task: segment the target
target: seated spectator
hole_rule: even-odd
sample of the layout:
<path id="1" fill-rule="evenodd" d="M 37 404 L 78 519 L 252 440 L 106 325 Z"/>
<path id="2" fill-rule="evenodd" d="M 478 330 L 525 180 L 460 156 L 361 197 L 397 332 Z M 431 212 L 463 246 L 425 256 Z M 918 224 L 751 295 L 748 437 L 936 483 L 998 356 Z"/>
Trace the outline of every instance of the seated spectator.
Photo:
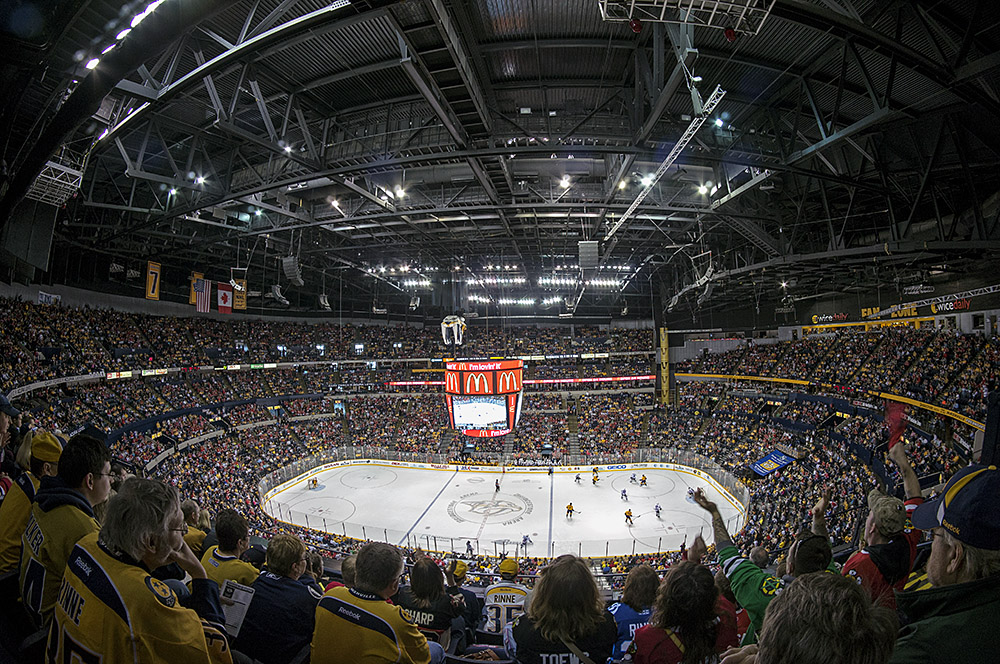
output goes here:
<path id="1" fill-rule="evenodd" d="M 324 593 L 324 588 L 322 584 L 323 570 L 322 556 L 313 550 L 306 553 L 307 559 L 307 568 L 299 580 L 305 586 L 313 588 L 320 596 Z"/>
<path id="2" fill-rule="evenodd" d="M 56 475 L 59 459 L 62 452 L 62 444 L 52 433 L 38 431 L 31 438 L 28 470 L 21 474 L 13 484 L 0 504 L 0 574 L 16 569 L 20 561 L 21 549 L 21 538 L 30 515 L 32 505 L 42 477 Z"/>
<path id="3" fill-rule="evenodd" d="M 868 495 L 869 515 L 866 522 L 864 535 L 866 546 L 853 554 L 844 565 L 843 574 L 859 583 L 876 603 L 895 609 L 896 602 L 893 590 L 902 591 L 916 557 L 918 544 L 922 537 L 922 531 L 908 526 L 909 517 L 916 508 L 923 503 L 919 481 L 907 458 L 904 444 L 898 442 L 889 452 L 889 456 L 898 467 L 903 478 L 907 499 L 905 503 L 897 498 L 888 496 L 874 488 Z"/>
<path id="4" fill-rule="evenodd" d="M 217 514 L 215 531 L 220 544 L 208 548 L 201 560 L 208 577 L 218 583 L 220 588 L 227 579 L 245 585 L 250 585 L 257 579 L 258 571 L 254 566 L 239 558 L 249 547 L 249 529 L 245 518 L 234 510 L 224 509 Z"/>
<path id="5" fill-rule="evenodd" d="M 182 537 L 184 523 L 176 488 L 158 481 L 134 478 L 127 480 L 109 506 L 102 530 L 84 537 L 73 549 L 63 576 L 45 661 L 172 662 L 215 664 L 231 662 L 217 584 L 207 578 L 205 571 Z M 149 571 L 173 561 L 192 576 L 192 593 L 184 609 L 168 586 L 150 576 Z"/>
<path id="6" fill-rule="evenodd" d="M 452 626 L 454 619 L 462 616 L 465 611 L 464 599 L 453 579 L 454 564 L 450 564 L 447 574 L 448 585 L 446 590 L 444 575 L 434 560 L 428 557 L 421 557 L 412 567 L 409 574 L 410 586 L 401 588 L 397 595 L 392 598 L 394 603 L 406 609 L 411 618 L 425 634 L 437 641 L 447 650 L 453 637 Z M 462 639 L 464 628 L 464 621 L 457 631 L 457 638 Z"/>
<path id="7" fill-rule="evenodd" d="M 682 662 L 698 662 L 711 661 L 714 655 L 724 652 L 728 648 L 738 645 L 735 610 L 728 600 L 720 595 L 711 572 L 705 567 L 692 561 L 684 561 L 671 567 L 659 587 L 650 624 L 640 628 L 629 651 L 637 664 L 678 664 Z"/>
<path id="8" fill-rule="evenodd" d="M 484 594 L 483 625 L 483 631 L 492 634 L 501 634 L 506 626 L 517 616 L 521 614 L 528 603 L 531 592 L 526 586 L 516 582 L 519 567 L 517 561 L 511 558 L 505 558 L 500 563 L 498 570 L 501 578 L 499 582 L 488 587 Z"/>
<path id="9" fill-rule="evenodd" d="M 100 529 L 93 512 L 93 505 L 105 500 L 110 491 L 110 454 L 105 444 L 91 436 L 77 435 L 68 442 L 60 457 L 56 476 L 42 478 L 22 539 L 20 570 L 20 587 L 23 604 L 35 626 L 40 627 L 50 622 L 60 583 L 67 560 L 75 544 L 84 536 Z"/>
<path id="10" fill-rule="evenodd" d="M 758 643 L 730 653 L 722 662 L 737 661 L 758 664 L 886 664 L 892 654 L 898 621 L 893 611 L 883 606 L 873 605 L 867 593 L 849 580 L 834 574 L 811 573 L 802 576 L 776 597 L 768 606 Z M 930 661 L 923 656 L 909 661 Z"/>
<path id="11" fill-rule="evenodd" d="M 613 615 L 618 628 L 618 635 L 613 654 L 613 658 L 620 659 L 628 649 L 637 630 L 648 622 L 661 580 L 649 565 L 643 564 L 635 567 L 628 573 L 620 601 L 610 604 L 608 611 Z"/>
<path id="12" fill-rule="evenodd" d="M 193 552 L 200 557 L 204 554 L 203 545 L 207 533 L 199 527 L 199 520 L 201 511 L 199 505 L 193 500 L 187 499 L 182 502 L 181 507 L 185 521 L 188 527 L 187 531 L 184 535 L 184 539 Z"/>
<path id="13" fill-rule="evenodd" d="M 267 547 L 265 571 L 253 582 L 254 595 L 233 648 L 265 664 L 284 664 L 297 656 L 309 643 L 313 633 L 316 609 L 321 593 L 298 582 L 307 565 L 306 546 L 300 539 L 291 535 L 281 534 L 273 537 Z"/>
<path id="14" fill-rule="evenodd" d="M 561 555 L 541 570 L 529 605 L 525 613 L 515 619 L 512 628 L 504 632 L 504 643 L 507 654 L 522 664 L 539 664 L 552 661 L 570 661 L 571 657 L 581 659 L 583 655 L 595 662 L 604 662 L 611 656 L 617 637 L 617 627 L 611 614 L 606 611 L 593 575 L 587 565 L 582 559 L 572 555 Z"/>
<path id="15" fill-rule="evenodd" d="M 927 564 L 927 577 L 934 588 L 897 594 L 897 606 L 907 619 L 905 627 L 900 631 L 891 663 L 900 664 L 916 662 L 960 664 L 986 661 L 982 658 L 1000 652 L 1000 632 L 997 628 L 997 616 L 1000 612 L 1000 502 L 1000 473 L 995 466 L 970 465 L 951 478 L 938 498 L 917 508 L 911 516 L 915 527 L 931 531 L 933 536 L 930 559 Z"/>
<path id="16" fill-rule="evenodd" d="M 813 572 L 828 570 L 836 574 L 837 570 L 832 561 L 832 551 L 826 535 L 825 514 L 829 502 L 825 496 L 813 507 L 813 531 L 804 530 L 797 535 L 789 550 L 787 561 L 787 576 L 780 578 L 769 574 L 755 565 L 747 558 L 741 557 L 737 548 L 732 542 L 717 506 L 706 498 L 701 488 L 695 491 L 693 498 L 700 506 L 711 514 L 718 558 L 739 604 L 747 610 L 751 623 L 743 642 L 747 644 L 756 643 L 767 606 L 774 597 L 796 577 Z"/>
<path id="17" fill-rule="evenodd" d="M 354 588 L 337 587 L 330 590 L 323 596 L 316 611 L 315 630 L 312 637 L 311 664 L 353 664 L 357 662 L 413 664 L 440 664 L 444 659 L 444 652 L 439 644 L 429 643 L 403 609 L 386 601 L 398 592 L 400 578 L 405 569 L 402 555 L 396 547 L 385 543 L 373 542 L 364 545 L 357 555 Z"/>
<path id="18" fill-rule="evenodd" d="M 349 588 L 354 586 L 355 575 L 356 555 L 349 555 L 341 561 L 341 574 L 342 582 L 332 581 L 326 586 L 326 591 L 336 587 L 347 587 Z"/>

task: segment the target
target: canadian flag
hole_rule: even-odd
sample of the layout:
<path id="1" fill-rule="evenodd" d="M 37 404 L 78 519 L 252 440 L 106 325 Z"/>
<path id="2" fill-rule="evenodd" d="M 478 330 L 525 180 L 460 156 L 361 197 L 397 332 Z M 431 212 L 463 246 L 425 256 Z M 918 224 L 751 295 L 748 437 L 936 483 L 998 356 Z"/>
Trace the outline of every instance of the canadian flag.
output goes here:
<path id="1" fill-rule="evenodd" d="M 232 302 L 233 298 L 231 285 L 219 283 L 217 286 L 217 296 L 218 312 L 225 314 L 230 314 L 232 311 Z"/>

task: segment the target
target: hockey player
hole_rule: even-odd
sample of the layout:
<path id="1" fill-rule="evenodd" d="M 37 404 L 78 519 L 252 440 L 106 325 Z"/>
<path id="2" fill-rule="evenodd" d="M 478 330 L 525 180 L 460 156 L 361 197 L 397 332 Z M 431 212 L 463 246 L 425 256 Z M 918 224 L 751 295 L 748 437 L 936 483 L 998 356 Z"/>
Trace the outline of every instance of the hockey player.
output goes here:
<path id="1" fill-rule="evenodd" d="M 581 481 L 581 475 L 578 473 L 577 473 L 574 480 L 576 483 L 580 483 Z"/>
<path id="2" fill-rule="evenodd" d="M 659 503 L 655 503 L 657 504 L 654 507 L 654 511 L 657 518 L 660 518 L 661 510 L 662 509 Z"/>
<path id="3" fill-rule="evenodd" d="M 635 473 L 632 473 L 630 477 L 630 483 L 636 484 L 635 483 L 637 482 Z"/>
<path id="4" fill-rule="evenodd" d="M 566 507 L 566 517 L 568 518 L 572 518 L 574 511 L 574 507 L 572 503 L 570 502 Z"/>
<path id="5" fill-rule="evenodd" d="M 627 525 L 633 525 L 633 515 L 631 509 L 627 509 L 625 513 L 625 520 Z"/>
<path id="6" fill-rule="evenodd" d="M 628 500 L 626 489 L 622 489 L 620 497 L 623 500 Z"/>
<path id="7" fill-rule="evenodd" d="M 596 486 L 599 480 L 599 478 L 595 473 L 592 478 L 592 485 Z"/>
<path id="8" fill-rule="evenodd" d="M 475 554 L 474 551 L 471 541 L 467 541 L 466 543 L 466 547 L 467 555 L 473 558 Z"/>
<path id="9" fill-rule="evenodd" d="M 495 492 L 499 492 L 500 490 L 500 484 L 499 479 L 496 479 L 495 482 Z"/>
<path id="10" fill-rule="evenodd" d="M 640 479 L 640 486 L 647 486 L 647 477 L 643 474 Z"/>
<path id="11" fill-rule="evenodd" d="M 521 546 L 526 556 L 526 550 L 528 545 L 533 543 L 529 535 L 527 534 L 522 536 Z"/>

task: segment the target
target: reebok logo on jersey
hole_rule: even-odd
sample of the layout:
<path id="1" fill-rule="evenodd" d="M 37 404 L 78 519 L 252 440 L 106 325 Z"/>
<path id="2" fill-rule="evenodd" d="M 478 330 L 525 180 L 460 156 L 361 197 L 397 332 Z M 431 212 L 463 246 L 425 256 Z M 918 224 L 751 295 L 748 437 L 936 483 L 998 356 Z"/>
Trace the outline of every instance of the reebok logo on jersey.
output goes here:
<path id="1" fill-rule="evenodd" d="M 348 610 L 345 606 L 339 606 L 338 609 L 338 613 L 356 622 L 360 621 L 361 617 L 360 613 Z"/>
<path id="2" fill-rule="evenodd" d="M 73 561 L 74 566 L 83 573 L 88 579 L 93 571 L 91 567 L 80 557 L 76 557 Z"/>

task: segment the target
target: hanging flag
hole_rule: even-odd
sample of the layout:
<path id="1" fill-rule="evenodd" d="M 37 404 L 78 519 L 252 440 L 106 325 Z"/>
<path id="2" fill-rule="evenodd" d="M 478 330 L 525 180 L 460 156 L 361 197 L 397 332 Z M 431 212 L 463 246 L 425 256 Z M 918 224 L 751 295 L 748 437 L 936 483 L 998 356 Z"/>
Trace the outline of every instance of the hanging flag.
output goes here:
<path id="1" fill-rule="evenodd" d="M 885 400 L 885 415 L 884 417 L 889 429 L 889 435 L 888 448 L 890 449 L 900 441 L 907 427 L 907 422 L 905 418 L 906 405 L 898 401 Z"/>
<path id="2" fill-rule="evenodd" d="M 232 303 L 233 299 L 232 286 L 229 284 L 218 283 L 217 288 L 217 301 L 218 311 L 224 314 L 228 314 L 232 313 Z"/>
<path id="3" fill-rule="evenodd" d="M 147 265 L 146 286 L 146 299 L 155 300 L 160 300 L 160 287 L 161 265 L 155 262 L 149 261 Z"/>
<path id="4" fill-rule="evenodd" d="M 196 311 L 200 313 L 210 313 L 210 307 L 211 281 L 204 279 L 195 279 L 193 287 L 196 297 Z"/>
<path id="5" fill-rule="evenodd" d="M 196 304 L 196 292 L 194 289 L 194 285 L 196 281 L 204 277 L 203 273 L 193 272 L 190 278 L 189 304 Z"/>
<path id="6" fill-rule="evenodd" d="M 247 306 L 247 279 L 234 279 L 238 287 L 234 289 L 233 298 L 233 308 L 237 310 L 246 310 Z"/>

